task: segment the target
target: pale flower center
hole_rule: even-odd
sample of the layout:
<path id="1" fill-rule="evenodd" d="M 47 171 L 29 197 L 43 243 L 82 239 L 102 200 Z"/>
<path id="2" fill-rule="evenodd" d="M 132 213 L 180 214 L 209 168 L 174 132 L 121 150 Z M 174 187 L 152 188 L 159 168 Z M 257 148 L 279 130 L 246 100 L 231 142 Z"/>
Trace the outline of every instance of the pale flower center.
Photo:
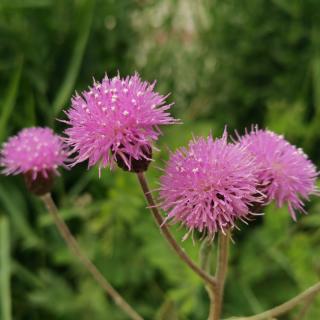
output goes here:
<path id="1" fill-rule="evenodd" d="M 283 169 L 283 164 L 278 162 L 274 162 L 272 165 L 272 168 L 276 171 L 281 172 Z"/>

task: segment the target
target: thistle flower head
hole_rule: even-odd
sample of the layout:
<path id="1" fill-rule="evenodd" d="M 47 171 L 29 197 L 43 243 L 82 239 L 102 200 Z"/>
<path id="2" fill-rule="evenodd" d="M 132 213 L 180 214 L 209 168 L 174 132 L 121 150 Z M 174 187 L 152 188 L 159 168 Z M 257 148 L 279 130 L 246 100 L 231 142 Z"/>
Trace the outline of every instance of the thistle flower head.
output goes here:
<path id="1" fill-rule="evenodd" d="M 0 165 L 4 167 L 3 172 L 4 174 L 9 175 L 26 174 L 31 175 L 32 180 L 35 180 L 40 173 L 45 178 L 52 174 L 58 174 L 57 170 L 58 166 L 64 165 L 67 158 L 67 153 L 61 138 L 53 133 L 53 131 L 48 128 L 34 127 L 24 129 L 14 136 L 10 137 L 8 141 L 4 144 L 0 154 Z"/>
<path id="2" fill-rule="evenodd" d="M 196 230 L 212 235 L 220 229 L 223 233 L 226 228 L 234 227 L 237 219 L 244 220 L 250 216 L 252 204 L 262 202 L 263 195 L 257 190 L 256 165 L 252 156 L 242 146 L 232 144 L 227 142 L 227 133 L 225 132 L 221 138 L 215 140 L 211 137 L 194 139 L 190 142 L 188 148 L 182 148 L 171 155 L 164 174 L 161 178 L 160 196 L 163 209 L 169 212 L 166 220 L 171 219 L 175 222 L 180 222 L 191 230 Z"/>
<path id="3" fill-rule="evenodd" d="M 159 94 L 154 91 L 155 82 L 150 84 L 141 80 L 137 73 L 122 79 L 119 75 L 110 79 L 106 76 L 101 82 L 95 82 L 93 87 L 72 99 L 72 106 L 66 113 L 68 118 L 66 122 L 70 127 L 65 130 L 67 137 L 67 142 L 77 154 L 74 160 L 74 164 L 87 160 L 89 168 L 98 163 L 100 168 L 108 166 L 112 167 L 115 162 L 122 161 L 130 171 L 133 160 L 151 160 L 151 144 L 161 134 L 159 126 L 177 123 L 167 111 L 172 106 L 165 103 L 166 97 Z"/>
<path id="4" fill-rule="evenodd" d="M 315 184 L 317 176 L 316 168 L 303 151 L 286 141 L 283 136 L 278 135 L 273 132 L 266 130 L 260 130 L 256 128 L 239 139 L 239 143 L 246 148 L 255 156 L 258 167 L 258 178 L 262 187 L 262 191 L 267 195 L 267 204 L 274 199 L 278 207 L 282 207 L 286 203 L 293 219 L 296 220 L 296 211 L 305 212 L 304 207 L 303 199 L 308 199 L 309 195 L 317 193 Z"/>

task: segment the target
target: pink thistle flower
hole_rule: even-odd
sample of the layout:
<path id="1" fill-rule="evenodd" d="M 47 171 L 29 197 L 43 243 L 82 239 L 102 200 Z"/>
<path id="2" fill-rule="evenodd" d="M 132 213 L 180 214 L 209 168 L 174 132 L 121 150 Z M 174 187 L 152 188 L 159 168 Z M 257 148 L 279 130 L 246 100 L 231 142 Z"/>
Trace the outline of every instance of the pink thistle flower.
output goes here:
<path id="1" fill-rule="evenodd" d="M 32 180 L 37 179 L 38 175 L 42 175 L 45 179 L 54 174 L 54 175 L 58 174 L 57 170 L 58 166 L 63 166 L 67 158 L 67 153 L 62 140 L 59 136 L 55 135 L 51 129 L 38 127 L 24 129 L 15 136 L 10 137 L 8 141 L 2 145 L 3 147 L 0 153 L 0 165 L 4 168 L 2 172 L 7 175 L 27 174 L 30 175 Z"/>
<path id="2" fill-rule="evenodd" d="M 318 193 L 317 189 L 315 185 L 317 174 L 316 168 L 303 151 L 292 145 L 281 136 L 267 130 L 259 130 L 255 128 L 250 133 L 246 133 L 243 137 L 240 137 L 239 142 L 242 146 L 246 147 L 256 158 L 259 167 L 258 174 L 259 183 L 261 184 L 262 190 L 267 196 L 267 204 L 275 200 L 278 207 L 282 207 L 286 203 L 293 220 L 296 220 L 296 211 L 300 211 L 305 213 L 303 199 L 308 199 L 309 195 Z"/>
<path id="3" fill-rule="evenodd" d="M 227 132 L 225 131 L 222 138 L 213 140 L 213 137 L 193 139 L 189 143 L 189 147 L 180 149 L 171 155 L 164 173 L 160 181 L 160 197 L 162 201 L 161 207 L 168 212 L 167 220 L 172 218 L 174 222 L 182 222 L 189 230 L 188 234 L 194 230 L 200 231 L 212 236 L 220 230 L 224 233 L 225 228 L 236 227 L 235 223 L 237 219 L 244 221 L 250 216 L 254 203 L 261 203 L 264 196 L 257 190 L 256 165 L 253 157 L 242 146 L 232 144 L 227 142 Z"/>
<path id="4" fill-rule="evenodd" d="M 110 166 L 112 168 L 115 162 L 124 162 L 124 166 L 130 171 L 135 160 L 145 160 L 150 162 L 152 141 L 156 140 L 161 133 L 159 126 L 177 123 L 177 120 L 173 119 L 167 111 L 172 106 L 164 103 L 167 97 L 154 92 L 155 82 L 151 84 L 142 81 L 137 73 L 122 79 L 119 75 L 110 79 L 106 75 L 102 82 L 95 82 L 93 87 L 72 99 L 72 106 L 66 113 L 68 117 L 67 124 L 71 126 L 65 130 L 67 137 L 66 141 L 72 147 L 72 151 L 77 153 L 73 165 L 88 159 L 88 168 L 99 163 L 99 171 L 104 167 Z"/>

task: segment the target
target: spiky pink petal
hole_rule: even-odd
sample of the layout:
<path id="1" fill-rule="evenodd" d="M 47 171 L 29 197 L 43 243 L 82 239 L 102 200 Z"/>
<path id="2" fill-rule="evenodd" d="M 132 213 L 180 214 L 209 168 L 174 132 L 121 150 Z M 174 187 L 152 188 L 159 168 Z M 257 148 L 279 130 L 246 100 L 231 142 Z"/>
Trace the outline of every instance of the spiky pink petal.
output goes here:
<path id="1" fill-rule="evenodd" d="M 24 129 L 14 136 L 10 137 L 8 141 L 2 145 L 3 147 L 0 153 L 0 164 L 4 168 L 2 172 L 7 175 L 13 175 L 31 173 L 33 179 L 36 179 L 38 174 L 41 173 L 45 179 L 46 178 L 53 173 L 57 174 L 57 168 L 64 165 L 67 159 L 67 151 L 60 136 L 54 134 L 54 132 L 49 128 L 33 127 Z"/>
<path id="2" fill-rule="evenodd" d="M 167 219 L 171 219 L 175 222 L 180 222 L 191 230 L 196 230 L 212 235 L 216 232 L 235 226 L 237 219 L 244 220 L 250 215 L 253 204 L 262 202 L 263 195 L 257 190 L 256 165 L 253 157 L 242 146 L 232 144 L 227 142 L 227 133 L 225 132 L 221 138 L 215 140 L 211 137 L 194 139 L 190 142 L 188 148 L 181 148 L 171 155 L 166 167 L 165 172 L 161 179 L 160 195 L 163 209 L 169 213 Z"/>
<path id="3" fill-rule="evenodd" d="M 159 94 L 154 91 L 155 82 L 150 84 L 141 80 L 137 73 L 122 79 L 119 75 L 110 79 L 106 76 L 101 82 L 95 82 L 93 87 L 72 99 L 72 106 L 66 113 L 68 118 L 66 122 L 70 127 L 65 130 L 66 140 L 76 154 L 74 164 L 87 160 L 89 168 L 98 163 L 100 168 L 111 166 L 121 157 L 130 170 L 132 159 L 147 159 L 152 142 L 161 134 L 159 126 L 178 122 L 167 113 L 170 106 L 165 101 L 167 97 Z"/>
<path id="4" fill-rule="evenodd" d="M 282 207 L 286 203 L 293 219 L 296 220 L 296 211 L 305 212 L 303 200 L 307 200 L 311 194 L 317 194 L 318 192 L 315 184 L 317 176 L 316 167 L 308 158 L 301 148 L 297 148 L 284 139 L 284 137 L 268 130 L 261 130 L 254 128 L 251 132 L 247 133 L 242 137 L 240 137 L 239 143 L 250 151 L 256 158 L 258 166 L 258 179 L 263 188 L 263 192 L 267 195 L 267 204 L 274 199 L 278 207 Z"/>

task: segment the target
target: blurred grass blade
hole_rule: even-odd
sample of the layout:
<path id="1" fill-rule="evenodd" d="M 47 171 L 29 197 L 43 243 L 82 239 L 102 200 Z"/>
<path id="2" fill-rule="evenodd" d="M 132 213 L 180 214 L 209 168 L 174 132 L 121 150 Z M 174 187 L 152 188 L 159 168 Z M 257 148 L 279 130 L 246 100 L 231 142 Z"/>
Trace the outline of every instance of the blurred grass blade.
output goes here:
<path id="1" fill-rule="evenodd" d="M 313 56 L 312 67 L 314 92 L 314 104 L 316 109 L 316 113 L 314 119 L 314 121 L 317 125 L 320 121 L 319 116 L 320 118 L 320 42 L 318 34 L 319 29 L 314 27 L 312 31 Z"/>
<path id="2" fill-rule="evenodd" d="M 82 22 L 79 28 L 78 38 L 77 38 L 74 49 L 69 66 L 66 73 L 64 80 L 54 100 L 53 105 L 53 109 L 56 116 L 59 113 L 69 98 L 72 93 L 76 79 L 79 73 L 85 50 L 90 32 L 95 0 L 88 0 L 84 2 L 83 6 L 79 8 L 80 13 L 79 21 L 83 21 Z"/>
<path id="3" fill-rule="evenodd" d="M 0 3 L 0 9 L 18 9 L 33 8 L 44 7 L 52 5 L 52 0 L 40 0 L 42 1 L 36 0 L 2 0 Z"/>
<path id="4" fill-rule="evenodd" d="M 7 217 L 1 217 L 0 220 L 0 276 L 1 282 L 0 280 L 1 303 L 1 319 L 6 320 L 12 320 L 11 313 L 11 303 L 10 280 L 10 242 L 9 223 Z"/>
<path id="5" fill-rule="evenodd" d="M 14 107 L 16 100 L 18 92 L 18 89 L 20 81 L 23 63 L 21 58 L 18 64 L 17 68 L 13 74 L 7 90 L 7 93 L 3 103 L 0 109 L 1 114 L 0 115 L 0 142 L 3 140 L 4 136 L 7 131 L 7 124 Z"/>
<path id="6" fill-rule="evenodd" d="M 27 112 L 24 118 L 24 126 L 35 126 L 37 122 L 36 121 L 36 117 L 35 104 L 34 97 L 32 93 L 29 93 L 26 99 L 26 103 L 25 107 Z"/>

